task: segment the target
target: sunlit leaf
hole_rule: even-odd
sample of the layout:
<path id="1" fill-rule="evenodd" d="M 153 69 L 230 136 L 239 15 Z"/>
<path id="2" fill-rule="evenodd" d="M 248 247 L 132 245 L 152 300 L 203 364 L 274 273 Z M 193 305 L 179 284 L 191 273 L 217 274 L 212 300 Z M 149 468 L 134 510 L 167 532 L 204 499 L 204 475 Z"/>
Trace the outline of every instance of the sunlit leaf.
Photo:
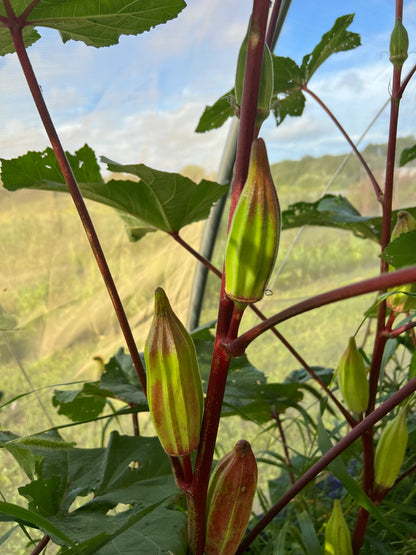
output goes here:
<path id="1" fill-rule="evenodd" d="M 314 73 L 332 54 L 342 51 L 347 51 L 355 48 L 361 45 L 360 35 L 347 30 L 354 18 L 354 14 L 349 14 L 337 18 L 332 28 L 322 36 L 321 40 L 314 49 L 311 54 L 306 55 L 303 59 L 301 67 L 303 83 L 307 84 Z"/>
<path id="2" fill-rule="evenodd" d="M 110 171 L 132 174 L 135 180 L 119 180 L 113 179 L 106 183 L 103 179 L 94 152 L 86 144 L 73 155 L 66 153 L 81 191 L 84 197 L 109 206 L 117 210 L 134 233 L 129 234 L 135 241 L 149 231 L 161 230 L 170 233 L 176 233 L 184 226 L 208 217 L 211 207 L 227 191 L 227 187 L 204 179 L 198 184 L 180 174 L 157 171 L 142 164 L 132 165 L 121 165 L 104 158 Z M 31 152 L 11 160 L 2 160 L 2 178 L 5 188 L 12 191 L 24 188 L 69 193 L 52 149 L 48 148 L 42 152 Z"/>
<path id="3" fill-rule="evenodd" d="M 139 34 L 176 17 L 186 6 L 185 0 L 116 0 L 96 2 L 81 2 L 77 0 L 42 0 L 35 5 L 26 19 L 29 23 L 25 28 L 25 43 L 27 47 L 41 37 L 33 28 L 46 27 L 58 30 L 63 41 L 74 40 L 81 41 L 88 45 L 98 47 L 109 46 L 118 43 L 120 36 L 125 35 L 135 35 Z M 8 29 L 0 25 L 0 56 L 15 51 Z M 28 0 L 13 0 L 12 4 L 14 12 L 17 16 L 21 15 L 30 3 Z M 7 13 L 2 2 L 0 8 L 0 15 L 4 17 Z"/>
<path id="4" fill-rule="evenodd" d="M 402 152 L 400 158 L 400 164 L 399 162 L 400 167 L 404 166 L 404 165 L 413 160 L 416 159 L 416 145 L 413 146 L 409 148 L 405 148 Z"/>
<path id="5" fill-rule="evenodd" d="M 230 100 L 232 98 L 233 90 L 224 95 L 211 106 L 206 106 L 204 111 L 195 130 L 198 133 L 202 133 L 222 126 L 228 118 L 234 116 L 234 112 Z"/>

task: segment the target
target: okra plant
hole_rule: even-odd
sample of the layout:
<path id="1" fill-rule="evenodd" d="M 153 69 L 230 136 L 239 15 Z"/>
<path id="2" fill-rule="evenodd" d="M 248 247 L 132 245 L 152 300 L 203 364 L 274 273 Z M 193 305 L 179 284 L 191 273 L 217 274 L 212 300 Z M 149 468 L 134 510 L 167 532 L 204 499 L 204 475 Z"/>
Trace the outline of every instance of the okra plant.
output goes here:
<path id="1" fill-rule="evenodd" d="M 15 523 L 0 540 L 6 549 L 12 535 L 24 531 L 32 555 L 48 551 L 53 544 L 59 554 L 167 553 L 201 555 L 231 555 L 243 553 L 412 553 L 416 547 L 415 455 L 416 325 L 416 205 L 393 210 L 395 159 L 400 103 L 412 81 L 416 66 L 404 72 L 409 49 L 415 46 L 403 19 L 403 0 L 396 0 L 389 49 L 392 73 L 390 87 L 390 122 L 384 184 L 380 183 L 344 128 L 310 86 L 312 76 L 331 55 L 359 47 L 361 37 L 348 30 L 354 15 L 341 15 L 301 64 L 274 54 L 278 24 L 284 20 L 285 1 L 254 0 L 247 31 L 236 64 L 235 87 L 203 112 L 196 131 L 205 132 L 224 123 L 231 116 L 240 120 L 230 186 L 205 180 L 197 184 L 188 179 L 139 164 L 122 165 L 103 157 L 109 171 L 128 174 L 130 179 L 105 181 L 94 153 L 87 145 L 73 154 L 64 151 L 29 59 L 27 47 L 40 38 L 37 28 L 50 27 L 60 31 L 63 41 L 74 39 L 96 47 L 112 45 L 123 33 L 137 35 L 180 15 L 186 5 L 183 0 L 85 2 L 81 0 L 0 0 L 0 55 L 16 53 L 52 148 L 1 161 L 1 179 L 7 190 L 32 189 L 71 193 L 120 324 L 128 354 L 122 348 L 104 365 L 101 377 L 78 390 L 54 392 L 53 405 L 63 408 L 81 434 L 85 422 L 103 419 L 110 425 L 127 418 L 133 422 L 132 436 L 113 430 L 101 447 L 82 448 L 67 439 L 65 426 L 56 426 L 33 435 L 18 435 L 8 429 L 0 432 L 1 448 L 12 455 L 29 480 L 19 488 L 21 504 L 0 501 L 0 521 Z M 124 220 L 131 240 L 138 241 L 150 230 L 165 232 L 221 281 L 216 322 L 189 331 L 177 316 L 161 284 L 155 283 L 155 308 L 146 345 L 137 345 L 84 199 L 90 199 L 115 208 Z M 269 116 L 279 126 L 286 117 L 301 117 L 307 96 L 317 101 L 339 130 L 362 165 L 380 208 L 380 217 L 362 216 L 343 196 L 325 196 L 329 210 L 320 210 L 315 201 L 284 209 L 270 166 L 261 126 Z M 304 225 L 320 225 L 348 230 L 379 244 L 380 269 L 377 275 L 308 298 L 266 317 L 256 305 L 266 294 L 279 252 L 279 241 L 287 229 Z M 314 368 L 281 333 L 279 325 L 315 309 L 372 292 L 375 299 L 364 315 L 357 314 L 355 334 L 348 332 L 335 369 Z M 222 268 L 185 242 L 180 232 L 185 225 L 208 218 L 211 207 L 230 190 Z M 283 383 L 268 383 L 264 373 L 250 365 L 245 350 L 266 332 L 272 334 L 277 346 L 287 348 L 302 370 L 288 371 Z M 222 457 L 218 436 L 220 421 L 233 414 L 258 424 L 262 433 L 277 432 L 273 446 L 258 453 L 244 436 L 245 425 L 233 440 L 234 448 Z M 155 436 L 141 435 L 139 422 L 148 411 L 154 424 Z M 299 437 L 291 443 L 286 431 L 294 421 L 306 439 L 303 453 Z M 401 153 L 401 166 L 416 158 L 416 145 Z M 245 316 L 253 310 L 259 323 L 243 328 Z M 111 400 L 124 402 L 123 408 L 115 409 Z M 5 411 L 14 399 L 8 399 L 1 408 Z M 268 492 L 261 474 L 268 474 Z M 365 337 L 358 332 L 367 325 Z"/>

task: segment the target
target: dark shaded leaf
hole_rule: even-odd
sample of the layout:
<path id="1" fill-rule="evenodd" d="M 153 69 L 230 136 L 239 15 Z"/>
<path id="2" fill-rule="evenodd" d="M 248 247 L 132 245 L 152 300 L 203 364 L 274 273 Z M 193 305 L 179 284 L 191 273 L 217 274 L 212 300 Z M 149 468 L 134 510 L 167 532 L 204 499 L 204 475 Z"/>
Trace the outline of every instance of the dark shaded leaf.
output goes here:
<path id="1" fill-rule="evenodd" d="M 195 130 L 198 133 L 202 133 L 221 127 L 229 117 L 234 117 L 234 112 L 230 100 L 233 94 L 233 89 L 221 97 L 211 106 L 206 106 L 204 111 Z"/>
<path id="2" fill-rule="evenodd" d="M 182 0 L 113 0 L 109 2 L 79 2 L 79 0 L 50 0 L 39 2 L 30 13 L 28 20 L 36 23 L 25 27 L 25 43 L 27 47 L 41 37 L 32 27 L 46 27 L 58 30 L 64 43 L 69 40 L 79 40 L 90 46 L 101 47 L 117 44 L 121 35 L 137 35 L 167 21 L 176 17 L 187 4 Z M 7 28 L 0 26 L 0 56 L 15 51 Z M 13 7 L 15 14 L 19 16 L 30 3 L 26 0 L 13 0 Z M 7 16 L 3 2 L 0 7 L 0 15 Z"/>
<path id="3" fill-rule="evenodd" d="M 94 384 L 85 384 L 82 390 L 62 391 L 64 390 L 55 390 L 52 399 L 52 406 L 59 407 L 58 414 L 64 415 L 72 421 L 77 422 L 92 420 L 101 414 L 105 406 L 106 401 L 104 397 L 91 394 L 91 386 Z"/>
<path id="4" fill-rule="evenodd" d="M 306 225 L 310 225 L 339 228 L 353 231 L 355 235 L 364 238 L 368 238 L 376 242 L 380 241 L 380 231 L 378 226 L 374 225 L 377 218 L 363 217 L 344 196 L 326 195 L 314 203 L 300 202 L 292 205 L 286 210 L 282 212 L 283 229 L 289 229 Z"/>
<path id="5" fill-rule="evenodd" d="M 129 404 L 133 404 L 139 406 L 144 410 L 148 410 L 147 401 L 142 388 L 130 356 L 124 352 L 124 348 L 120 348 L 116 355 L 110 359 L 110 361 L 105 364 L 103 373 L 100 380 L 100 387 L 106 391 L 112 393 L 113 397 Z"/>
<path id="6" fill-rule="evenodd" d="M 301 67 L 303 84 L 307 84 L 314 73 L 332 54 L 342 51 L 347 51 L 360 46 L 361 42 L 360 35 L 347 30 L 354 18 L 354 14 L 349 14 L 337 18 L 332 28 L 322 36 L 321 40 L 311 54 L 304 56 Z"/>
<path id="7" fill-rule="evenodd" d="M 67 545 L 71 546 L 74 554 L 79 554 L 81 553 L 73 541 L 56 526 L 37 513 L 14 504 L 0 501 L 0 521 L 12 521 L 20 523 L 24 526 L 28 526 L 36 528 L 40 528 L 53 537 L 57 537 L 58 538 Z"/>
<path id="8" fill-rule="evenodd" d="M 303 368 L 292 371 L 288 376 L 283 383 L 293 383 L 291 382 L 300 383 L 305 383 L 308 381 L 313 379 L 309 373 Z M 311 368 L 315 373 L 322 381 L 325 385 L 329 385 L 333 377 L 334 373 L 334 369 L 316 366 L 311 366 Z"/>
<path id="9" fill-rule="evenodd" d="M 413 146 L 409 148 L 405 148 L 402 152 L 400 157 L 400 161 L 399 163 L 400 167 L 404 166 L 404 165 L 413 160 L 416 159 L 416 145 Z"/>
<path id="10" fill-rule="evenodd" d="M 222 416 L 229 416 L 238 415 L 244 419 L 252 420 L 258 423 L 263 423 L 272 419 L 272 408 L 282 413 L 289 407 L 295 406 L 303 397 L 300 384 L 296 383 L 285 384 L 273 383 L 268 383 L 265 375 L 251 365 L 247 358 L 244 354 L 242 357 L 232 359 L 230 366 L 222 409 Z M 214 338 L 207 327 L 192 335 L 195 343 L 203 384 L 204 391 L 206 392 L 210 370 Z"/>
<path id="11" fill-rule="evenodd" d="M 397 269 L 402 267 L 411 266 L 416 264 L 416 230 L 415 230 L 402 234 L 389 244 L 380 257 Z"/>

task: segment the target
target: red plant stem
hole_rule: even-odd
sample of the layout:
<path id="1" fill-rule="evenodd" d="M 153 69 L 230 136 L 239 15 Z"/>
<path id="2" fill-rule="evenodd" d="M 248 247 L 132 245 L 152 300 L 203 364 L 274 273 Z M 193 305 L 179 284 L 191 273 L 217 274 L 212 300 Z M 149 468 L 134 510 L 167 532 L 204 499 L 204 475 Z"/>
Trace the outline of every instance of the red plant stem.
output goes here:
<path id="1" fill-rule="evenodd" d="M 394 338 L 404 333 L 409 330 L 414 329 L 412 328 L 416 327 L 416 322 L 410 322 L 406 324 L 398 327 L 393 330 L 387 330 L 387 329 L 383 332 L 382 333 L 383 336 L 387 338 Z"/>
<path id="2" fill-rule="evenodd" d="M 203 264 L 211 271 L 220 278 L 223 276 L 220 270 L 219 270 L 197 251 L 191 247 L 191 245 L 182 239 L 177 232 L 173 232 L 169 234 L 169 235 L 184 248 L 191 254 L 200 262 Z"/>
<path id="3" fill-rule="evenodd" d="M 98 266 L 103 278 L 115 310 L 116 314 L 144 392 L 146 392 L 146 375 L 124 309 L 93 224 L 73 173 L 49 113 L 25 48 L 22 33 L 23 22 L 15 15 L 9 3 L 5 1 L 8 17 L 8 24 L 16 52 L 35 104 L 54 151 L 61 170 L 79 215 Z"/>
<path id="4" fill-rule="evenodd" d="M 240 124 L 237 145 L 236 157 L 232 185 L 230 216 L 229 221 L 231 221 L 238 199 L 247 177 L 249 160 L 252 142 L 254 138 L 254 132 L 262 58 L 263 54 L 268 13 L 269 9 L 269 0 L 254 0 L 250 28 L 245 69 L 245 76 L 249 75 L 249 79 L 244 78 L 240 115 Z"/>
<path id="5" fill-rule="evenodd" d="M 283 428 L 279 414 L 274 407 L 272 411 L 272 416 L 276 422 L 277 428 L 278 428 L 284 453 L 285 461 L 286 462 L 289 479 L 293 486 L 295 482 L 295 478 L 293 472 L 293 468 L 290 457 L 287 445 L 285 433 Z"/>
<path id="6" fill-rule="evenodd" d="M 134 436 L 139 437 L 140 435 L 140 428 L 139 424 L 138 415 L 137 413 L 133 413 L 132 415 L 132 419 L 133 431 Z M 130 407 L 134 407 L 136 405 L 132 404 L 129 404 Z"/>
<path id="7" fill-rule="evenodd" d="M 376 422 L 380 420 L 404 400 L 416 391 L 416 376 L 368 416 L 360 422 L 343 438 L 334 446 L 301 477 L 287 492 L 262 518 L 248 535 L 244 539 L 237 550 L 236 555 L 240 555 L 283 508 L 309 483 L 335 459 L 353 443 L 366 431 L 372 428 Z"/>
<path id="8" fill-rule="evenodd" d="M 218 338 L 214 345 L 213 357 L 205 404 L 205 408 L 200 441 L 191 487 L 188 491 L 188 506 L 189 544 L 190 552 L 195 555 L 203 555 L 205 535 L 205 521 L 206 497 L 219 423 L 228 370 L 231 357 L 221 348 Z"/>
<path id="9" fill-rule="evenodd" d="M 205 518 L 206 498 L 212 461 L 214 452 L 226 382 L 231 356 L 222 348 L 222 341 L 226 338 L 231 340 L 237 336 L 239 319 L 234 310 L 234 304 L 224 293 L 224 273 L 223 271 L 219 305 L 216 335 L 207 392 L 199 446 L 191 486 L 187 492 L 188 510 L 188 537 L 189 549 L 193 555 L 203 555 L 205 536 Z M 253 5 L 248 42 L 245 73 L 243 88 L 240 116 L 240 122 L 231 199 L 229 222 L 231 222 L 234 210 L 247 176 L 252 141 L 253 141 L 260 75 L 269 6 L 269 0 L 253 0 Z"/>
<path id="10" fill-rule="evenodd" d="M 319 104 L 332 120 L 343 135 L 364 168 L 368 176 L 376 194 L 378 201 L 383 205 L 383 194 L 381 189 L 374 175 L 363 157 L 356 146 L 353 142 L 348 134 L 335 116 L 324 102 L 314 93 L 305 85 L 301 88 L 310 95 Z"/>
<path id="11" fill-rule="evenodd" d="M 390 113 L 389 136 L 387 152 L 385 181 L 382 208 L 383 212 L 382 223 L 381 248 L 383 252 L 390 242 L 391 230 L 395 159 L 400 98 L 401 65 L 393 65 L 393 81 L 390 105 Z M 378 307 L 377 320 L 377 327 L 370 370 L 369 385 L 369 403 L 366 415 L 371 414 L 375 407 L 380 375 L 382 359 L 387 338 L 383 332 L 390 331 L 396 315 L 391 313 L 387 326 L 385 325 L 386 313 L 386 304 L 384 300 Z M 374 458 L 373 431 L 371 427 L 362 438 L 364 463 L 363 468 L 363 489 L 370 498 L 373 492 L 374 476 Z M 352 540 L 354 555 L 358 554 L 363 543 L 369 519 L 369 514 L 364 508 L 360 507 Z M 403 0 L 396 0 L 396 19 L 402 17 Z M 389 270 L 388 263 L 382 259 L 380 265 L 380 274 L 386 274 Z M 380 293 L 384 292 L 384 288 L 380 288 Z"/>
<path id="12" fill-rule="evenodd" d="M 38 544 L 32 551 L 30 555 L 39 555 L 45 548 L 49 542 L 50 541 L 50 537 L 48 535 L 44 535 Z"/>
<path id="13" fill-rule="evenodd" d="M 375 291 L 409 283 L 416 280 L 416 266 L 410 267 L 355 283 L 309 298 L 288 308 L 258 324 L 233 341 L 225 341 L 224 346 L 229 353 L 233 356 L 241 356 L 249 344 L 260 335 L 274 326 L 293 317 L 304 313 L 316 308 L 324 306 L 329 304 Z"/>

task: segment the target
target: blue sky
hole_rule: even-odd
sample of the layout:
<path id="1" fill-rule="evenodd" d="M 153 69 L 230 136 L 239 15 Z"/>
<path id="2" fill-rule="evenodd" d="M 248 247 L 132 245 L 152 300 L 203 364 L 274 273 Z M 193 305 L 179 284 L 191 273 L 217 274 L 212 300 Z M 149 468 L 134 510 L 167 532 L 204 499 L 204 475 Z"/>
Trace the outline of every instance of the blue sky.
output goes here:
<path id="1" fill-rule="evenodd" d="M 123 163 L 143 163 L 161 170 L 177 171 L 189 164 L 201 165 L 209 172 L 216 172 L 229 126 L 200 136 L 193 131 L 206 104 L 211 104 L 233 85 L 234 68 L 240 43 L 245 33 L 252 0 L 189 0 L 187 8 L 174 20 L 138 37 L 122 37 L 118 46 L 95 49 L 73 41 L 63 44 L 55 30 L 39 29 L 43 38 L 28 50 L 47 102 L 66 149 L 73 151 L 87 142 L 98 153 Z M 279 55 L 290 56 L 300 63 L 303 55 L 309 53 L 339 15 L 357 13 L 350 30 L 361 34 L 362 46 L 350 52 L 336 54 L 312 78 L 310 86 L 330 107 L 356 141 L 388 98 L 391 70 L 387 52 L 390 32 L 394 22 L 394 0 L 326 0 L 319 2 L 293 0 L 283 31 L 275 52 Z M 7 158 L 49 146 L 32 103 L 15 56 L 9 55 L 0 60 L 0 156 Z M 261 132 L 268 146 L 271 161 L 346 152 L 348 148 L 344 140 L 320 108 L 309 97 L 303 118 L 289 118 L 277 129 L 271 116 Z M 404 68 L 404 75 L 416 62 L 416 0 L 405 0 L 403 21 L 409 32 L 411 52 Z M 400 135 L 415 133 L 416 86 L 412 82 L 402 104 Z M 387 109 L 368 134 L 363 145 L 369 142 L 385 142 L 389 115 Z"/>

